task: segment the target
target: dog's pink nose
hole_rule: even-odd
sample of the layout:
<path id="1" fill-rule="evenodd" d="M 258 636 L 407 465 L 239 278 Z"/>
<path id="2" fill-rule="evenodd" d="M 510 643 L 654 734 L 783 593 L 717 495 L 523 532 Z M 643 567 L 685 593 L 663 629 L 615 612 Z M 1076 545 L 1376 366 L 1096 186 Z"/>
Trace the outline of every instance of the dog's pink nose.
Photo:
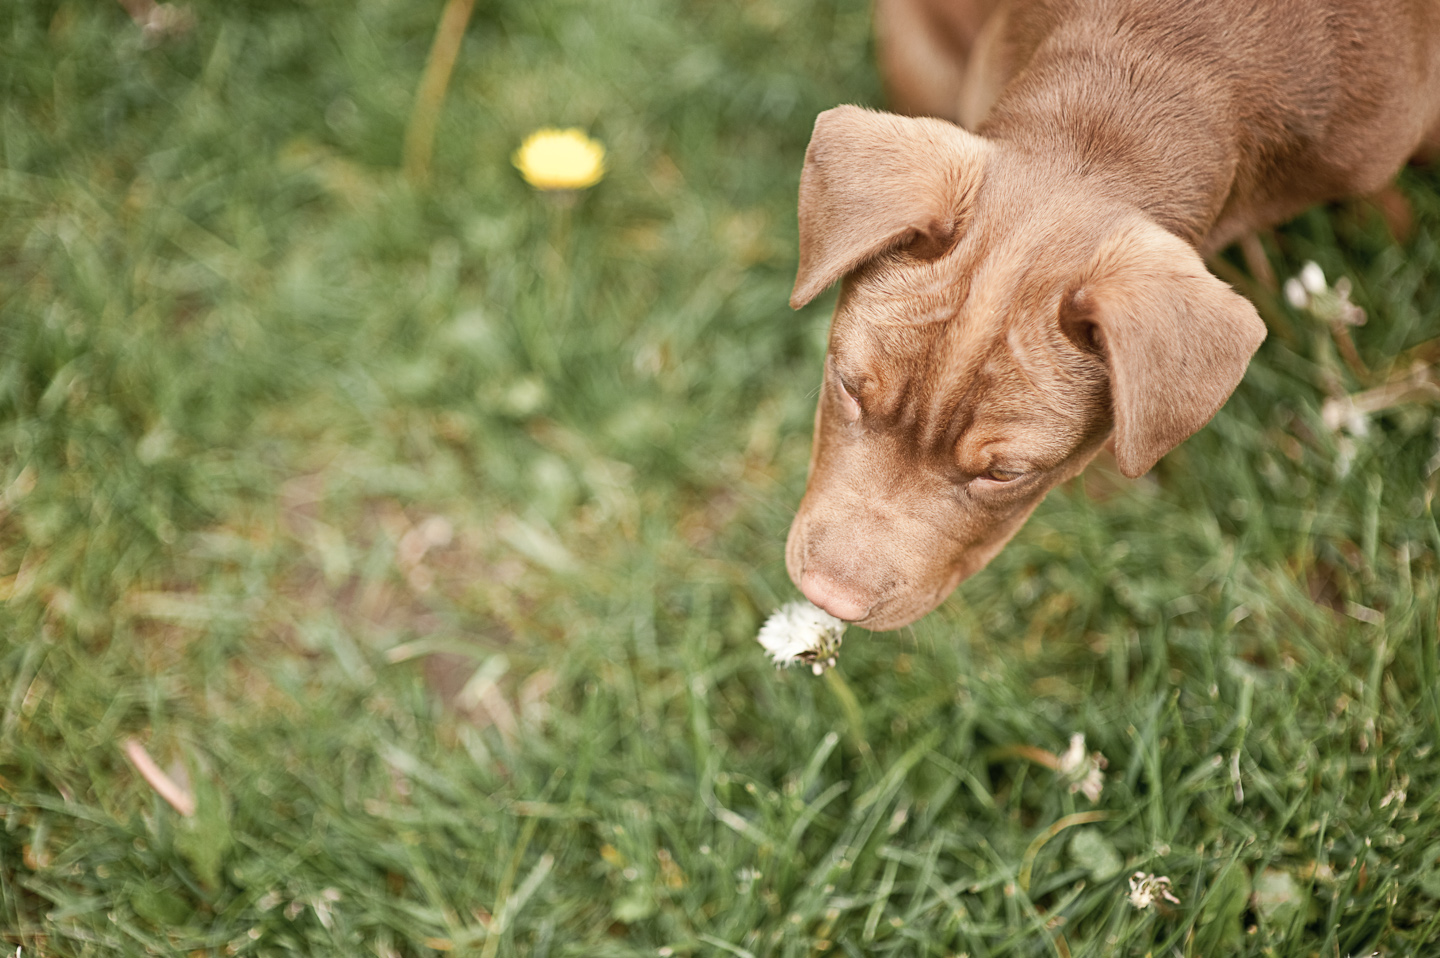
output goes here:
<path id="1" fill-rule="evenodd" d="M 810 602 L 837 618 L 848 621 L 856 621 L 864 618 L 869 610 L 869 604 L 847 593 L 844 588 L 831 581 L 806 570 L 802 573 L 798 587 Z"/>

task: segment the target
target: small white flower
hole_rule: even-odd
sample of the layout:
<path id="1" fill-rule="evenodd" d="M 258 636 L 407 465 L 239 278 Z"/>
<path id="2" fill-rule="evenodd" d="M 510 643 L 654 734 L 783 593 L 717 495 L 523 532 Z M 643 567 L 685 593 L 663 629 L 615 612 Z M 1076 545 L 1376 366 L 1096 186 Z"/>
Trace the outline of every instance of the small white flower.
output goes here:
<path id="1" fill-rule="evenodd" d="M 1308 261 L 1303 266 L 1299 275 L 1299 279 L 1305 290 L 1311 294 L 1317 296 L 1325 292 L 1328 286 L 1323 270 L 1318 264 L 1312 261 Z"/>
<path id="2" fill-rule="evenodd" d="M 1306 309 L 1310 302 L 1310 297 L 1303 283 L 1298 278 L 1292 277 L 1284 283 L 1284 295 L 1291 306 L 1298 310 Z"/>
<path id="3" fill-rule="evenodd" d="M 1074 733 L 1071 738 L 1066 752 L 1059 758 L 1059 772 L 1069 780 L 1069 790 L 1072 794 L 1078 791 L 1083 793 L 1091 803 L 1097 802 L 1102 792 L 1104 779 L 1103 771 L 1109 764 L 1101 752 L 1087 752 L 1083 733 Z"/>
<path id="4" fill-rule="evenodd" d="M 1297 310 L 1305 310 L 1323 321 L 1344 326 L 1362 326 L 1366 321 L 1366 312 L 1350 300 L 1354 285 L 1348 277 L 1340 277 L 1332 288 L 1328 283 L 1320 266 L 1312 261 L 1304 264 L 1298 276 L 1287 279 L 1283 288 L 1286 301 Z"/>
<path id="5" fill-rule="evenodd" d="M 1173 904 L 1179 904 L 1179 900 L 1171 893 L 1170 878 L 1137 871 L 1129 880 L 1130 891 L 1128 897 L 1133 907 L 1140 910 L 1148 909 L 1155 901 L 1162 899 Z"/>
<path id="6" fill-rule="evenodd" d="M 1091 803 L 1098 802 L 1103 789 L 1104 776 L 1101 770 L 1102 765 L 1097 764 L 1091 766 L 1083 778 L 1070 786 L 1071 792 L 1078 791 L 1082 792 Z"/>
<path id="7" fill-rule="evenodd" d="M 786 667 L 801 662 L 809 664 L 816 675 L 835 665 L 846 625 L 844 621 L 829 614 L 807 601 L 797 601 L 785 604 L 768 618 L 757 636 L 757 640 L 769 654 L 777 667 Z"/>
<path id="8" fill-rule="evenodd" d="M 1086 757 L 1085 744 L 1085 737 L 1083 733 L 1075 733 L 1071 737 L 1068 749 L 1060 758 L 1059 771 L 1068 776 L 1072 776 L 1081 769 Z"/>

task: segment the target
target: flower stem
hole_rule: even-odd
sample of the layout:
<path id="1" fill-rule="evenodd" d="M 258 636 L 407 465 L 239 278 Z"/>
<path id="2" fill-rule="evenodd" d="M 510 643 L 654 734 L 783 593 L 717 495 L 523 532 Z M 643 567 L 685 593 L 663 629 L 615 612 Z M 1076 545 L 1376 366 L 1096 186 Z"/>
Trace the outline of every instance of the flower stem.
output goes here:
<path id="1" fill-rule="evenodd" d="M 422 185 L 427 181 L 439 114 L 464 34 L 474 6 L 474 0 L 447 0 L 426 65 L 406 131 L 403 148 L 403 167 L 406 178 L 416 185 Z"/>

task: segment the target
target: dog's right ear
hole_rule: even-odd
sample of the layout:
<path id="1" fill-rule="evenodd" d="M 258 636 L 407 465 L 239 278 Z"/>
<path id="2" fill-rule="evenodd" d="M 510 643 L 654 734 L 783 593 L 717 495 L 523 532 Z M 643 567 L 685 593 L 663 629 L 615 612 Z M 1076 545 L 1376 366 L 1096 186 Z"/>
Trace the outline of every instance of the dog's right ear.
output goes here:
<path id="1" fill-rule="evenodd" d="M 962 222 L 982 179 L 987 142 L 949 122 L 882 113 L 844 105 L 819 114 L 806 155 L 799 191 L 800 264 L 789 305 L 799 309 L 840 278 L 881 253 L 905 244 L 915 244 L 923 256 L 936 256 L 948 250 L 958 238 Z"/>

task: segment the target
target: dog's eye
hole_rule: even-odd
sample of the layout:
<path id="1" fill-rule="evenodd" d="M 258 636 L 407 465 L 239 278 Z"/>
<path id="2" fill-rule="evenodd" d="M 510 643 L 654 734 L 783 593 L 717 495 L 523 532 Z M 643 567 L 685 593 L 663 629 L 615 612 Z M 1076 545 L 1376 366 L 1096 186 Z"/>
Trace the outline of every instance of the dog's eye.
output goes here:
<path id="1" fill-rule="evenodd" d="M 839 397 L 846 420 L 853 423 L 859 419 L 862 413 L 862 408 L 856 395 L 844 383 L 837 380 L 837 384 L 839 388 Z"/>
<path id="2" fill-rule="evenodd" d="M 858 396 L 859 392 L 857 388 L 843 377 L 836 368 L 832 357 L 828 360 L 839 394 L 839 398 L 843 406 L 846 419 L 854 423 L 860 416 L 862 411 Z"/>
<path id="3" fill-rule="evenodd" d="M 1019 471 L 996 468 L 991 468 L 980 477 L 994 482 L 1003 483 L 1011 482 L 1021 477 L 1023 473 Z"/>

